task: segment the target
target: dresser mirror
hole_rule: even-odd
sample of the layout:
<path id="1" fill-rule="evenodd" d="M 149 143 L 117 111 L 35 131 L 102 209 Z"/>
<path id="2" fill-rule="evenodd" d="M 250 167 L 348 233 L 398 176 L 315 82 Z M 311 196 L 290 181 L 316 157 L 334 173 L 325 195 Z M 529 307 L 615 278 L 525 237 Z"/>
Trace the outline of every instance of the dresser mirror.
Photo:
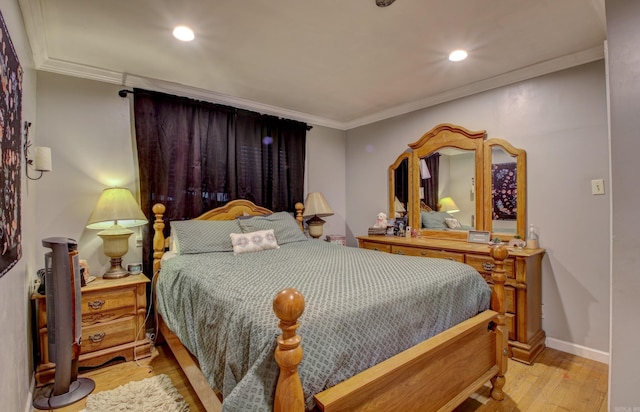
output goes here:
<path id="1" fill-rule="evenodd" d="M 484 156 L 485 160 L 484 179 L 486 199 L 484 227 L 498 237 L 510 238 L 517 235 L 524 239 L 526 227 L 526 154 L 524 150 L 513 147 L 510 143 L 502 139 L 492 138 L 484 142 Z"/>
<path id="2" fill-rule="evenodd" d="M 389 218 L 402 217 L 406 216 L 409 210 L 410 184 L 410 178 L 412 170 L 411 163 L 411 151 L 407 150 L 401 154 L 389 168 L 389 213 Z"/>
<path id="3" fill-rule="evenodd" d="M 450 124 L 440 124 L 409 145 L 410 150 L 403 152 L 389 168 L 389 217 L 400 217 L 406 213 L 410 227 L 419 228 L 420 236 L 431 238 L 467 240 L 469 230 L 492 231 L 492 236 L 507 240 L 516 235 L 524 237 L 526 224 L 526 160 L 524 150 L 518 149 L 502 139 L 486 139 L 486 131 L 472 131 Z M 494 191 L 492 183 L 494 178 L 506 188 Z M 504 173 L 512 173 L 505 178 Z"/>

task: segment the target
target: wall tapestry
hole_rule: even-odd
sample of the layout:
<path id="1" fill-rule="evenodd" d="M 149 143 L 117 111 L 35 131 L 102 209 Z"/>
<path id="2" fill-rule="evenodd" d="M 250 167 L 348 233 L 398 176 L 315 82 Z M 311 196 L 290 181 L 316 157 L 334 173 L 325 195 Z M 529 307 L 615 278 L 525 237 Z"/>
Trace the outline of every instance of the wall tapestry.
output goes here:
<path id="1" fill-rule="evenodd" d="M 18 262 L 22 255 L 21 236 L 21 183 L 20 178 L 22 153 L 21 140 L 22 69 L 20 65 L 1 12 L 0 13 L 0 138 L 0 156 L 2 160 L 2 167 L 0 174 L 0 277 L 6 273 Z"/>
<path id="2" fill-rule="evenodd" d="M 493 220 L 516 220 L 517 214 L 517 197 L 516 162 L 510 163 L 492 164 L 492 200 Z"/>

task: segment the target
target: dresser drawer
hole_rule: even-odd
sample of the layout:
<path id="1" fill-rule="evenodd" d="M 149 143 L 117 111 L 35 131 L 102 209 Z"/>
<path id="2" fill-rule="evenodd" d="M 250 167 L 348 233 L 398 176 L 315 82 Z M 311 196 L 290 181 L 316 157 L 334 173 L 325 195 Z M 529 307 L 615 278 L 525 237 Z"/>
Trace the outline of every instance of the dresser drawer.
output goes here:
<path id="1" fill-rule="evenodd" d="M 108 323 L 98 324 L 82 328 L 82 332 L 81 353 L 87 353 L 96 351 L 105 348 L 109 348 L 134 341 L 136 337 L 136 317 L 126 317 Z"/>
<path id="2" fill-rule="evenodd" d="M 391 253 L 395 254 L 411 256 L 420 256 L 425 257 L 446 259 L 460 262 L 464 262 L 464 254 L 460 253 L 446 251 L 440 250 L 436 250 L 406 246 L 392 245 Z"/>
<path id="3" fill-rule="evenodd" d="M 492 258 L 488 256 L 469 254 L 467 254 L 465 258 L 465 263 L 473 267 L 481 273 L 485 279 L 491 279 L 484 275 L 490 275 L 492 270 L 495 266 L 494 262 Z M 514 258 L 507 258 L 504 262 L 504 269 L 506 273 L 507 278 L 515 279 Z"/>
<path id="4" fill-rule="evenodd" d="M 362 242 L 362 248 L 367 249 L 384 252 L 389 253 L 391 253 L 391 246 L 390 244 L 386 244 L 371 242 Z"/>

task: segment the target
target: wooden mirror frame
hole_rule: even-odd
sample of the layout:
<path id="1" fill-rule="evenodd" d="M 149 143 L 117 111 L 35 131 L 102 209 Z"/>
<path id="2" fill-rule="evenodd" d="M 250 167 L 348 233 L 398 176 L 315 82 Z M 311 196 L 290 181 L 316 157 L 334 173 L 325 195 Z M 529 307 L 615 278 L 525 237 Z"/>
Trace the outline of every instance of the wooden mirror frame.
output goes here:
<path id="1" fill-rule="evenodd" d="M 486 137 L 486 131 L 470 131 L 460 126 L 449 124 L 440 124 L 432 129 L 415 142 L 408 145 L 412 150 L 412 158 L 411 162 L 413 170 L 417 170 L 420 159 L 444 147 L 453 147 L 464 150 L 475 151 L 475 186 L 476 200 L 475 204 L 476 214 L 476 230 L 484 230 L 484 211 L 483 159 L 484 155 L 483 142 Z M 419 184 L 414 173 L 411 179 L 412 186 L 410 200 L 411 204 L 408 211 L 409 223 L 413 228 L 419 228 L 420 235 L 425 237 L 467 240 L 467 232 L 449 231 L 423 229 L 421 225 Z"/>
<path id="2" fill-rule="evenodd" d="M 413 171 L 412 155 L 410 150 L 408 149 L 400 155 L 393 164 L 389 166 L 388 173 L 389 201 L 389 213 L 388 218 L 395 218 L 395 190 L 396 186 L 395 181 L 395 172 L 405 159 L 408 165 L 408 173 L 407 180 L 409 189 L 408 190 L 408 199 L 404 209 L 407 209 L 406 216 L 409 216 L 409 212 L 411 209 L 412 193 Z"/>
<path id="3" fill-rule="evenodd" d="M 527 200 L 526 169 L 526 152 L 522 149 L 516 148 L 505 140 L 497 138 L 493 138 L 484 141 L 484 157 L 485 161 L 484 170 L 484 193 L 487 195 L 483 197 L 484 219 L 484 229 L 492 232 L 492 238 L 497 237 L 503 240 L 508 240 L 518 235 L 524 240 L 526 235 L 526 204 Z M 516 181 L 517 193 L 516 200 L 517 204 L 516 209 L 516 233 L 502 233 L 493 231 L 493 223 L 492 212 L 493 208 L 492 193 L 492 150 L 494 146 L 499 147 L 506 151 L 509 155 L 515 159 L 516 165 Z"/>

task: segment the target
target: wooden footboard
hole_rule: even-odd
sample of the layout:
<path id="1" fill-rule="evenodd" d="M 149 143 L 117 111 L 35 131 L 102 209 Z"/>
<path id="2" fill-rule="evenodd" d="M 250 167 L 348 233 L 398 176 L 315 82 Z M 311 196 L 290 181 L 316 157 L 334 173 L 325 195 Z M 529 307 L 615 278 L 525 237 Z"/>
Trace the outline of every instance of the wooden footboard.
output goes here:
<path id="1" fill-rule="evenodd" d="M 439 334 L 315 396 L 317 406 L 322 411 L 407 410 L 451 410 L 461 403 L 489 380 L 493 383 L 492 397 L 497 400 L 503 400 L 504 375 L 507 369 L 507 329 L 505 323 L 505 274 L 503 263 L 508 254 L 506 246 L 493 246 L 490 253 L 496 264 L 491 276 L 494 283 L 490 309 Z M 304 309 L 304 297 L 294 289 L 285 289 L 275 296 L 273 306 L 283 334 L 277 338 L 277 347 L 274 355 L 280 369 L 274 404 L 274 411 L 304 411 L 304 398 L 298 370 L 303 354 L 301 339 L 297 334 L 298 320 Z M 221 411 L 221 400 L 209 386 L 195 359 L 184 347 L 179 339 L 160 321 L 159 329 L 207 411 Z M 157 203 L 153 208 L 156 218 L 154 225 L 154 274 L 160 270 L 162 256 L 166 246 L 163 217 L 165 207 Z M 208 212 L 205 219 L 218 220 L 238 217 L 238 210 L 234 210 L 234 202 L 247 211 L 247 201 L 232 201 L 219 211 Z M 263 213 L 254 209 L 254 215 Z M 301 218 L 301 208 L 296 207 Z"/>

